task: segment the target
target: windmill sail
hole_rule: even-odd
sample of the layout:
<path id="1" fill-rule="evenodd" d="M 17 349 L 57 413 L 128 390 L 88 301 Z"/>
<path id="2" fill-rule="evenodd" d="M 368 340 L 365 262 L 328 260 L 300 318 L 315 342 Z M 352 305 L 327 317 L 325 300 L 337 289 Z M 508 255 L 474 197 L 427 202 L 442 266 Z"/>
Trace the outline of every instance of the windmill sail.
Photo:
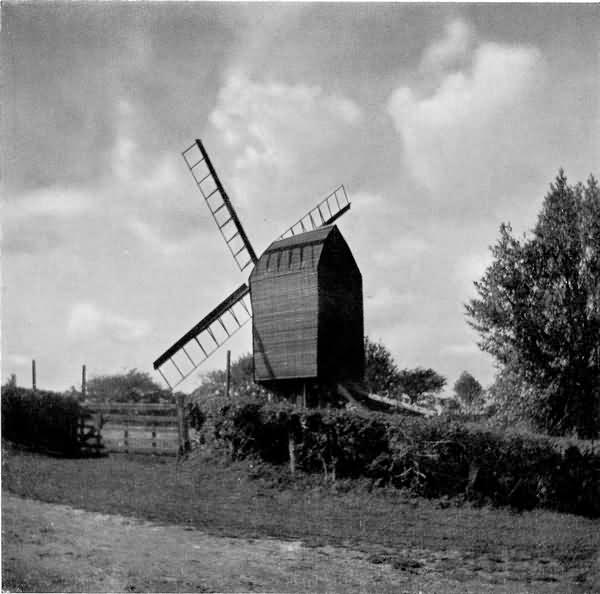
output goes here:
<path id="1" fill-rule="evenodd" d="M 332 192 L 292 226 L 277 238 L 282 239 L 319 228 L 319 227 L 331 224 L 350 209 L 350 203 L 343 184 Z"/>
<path id="2" fill-rule="evenodd" d="M 231 203 L 229 198 L 219 179 L 215 170 L 201 141 L 197 140 L 181 154 L 195 181 L 238 267 L 242 271 L 249 265 L 257 262 L 257 257 Z"/>
<path id="3" fill-rule="evenodd" d="M 243 284 L 153 362 L 154 369 L 158 370 L 161 375 L 170 388 L 174 388 L 188 377 L 226 341 L 250 320 L 252 316 L 248 286 Z"/>

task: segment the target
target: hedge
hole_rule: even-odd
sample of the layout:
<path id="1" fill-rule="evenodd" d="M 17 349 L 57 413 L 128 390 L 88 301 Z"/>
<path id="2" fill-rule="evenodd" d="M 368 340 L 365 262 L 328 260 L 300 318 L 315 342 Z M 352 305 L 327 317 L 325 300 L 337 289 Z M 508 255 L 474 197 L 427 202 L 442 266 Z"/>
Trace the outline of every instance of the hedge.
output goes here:
<path id="1" fill-rule="evenodd" d="M 257 402 L 240 402 L 223 405 L 215 415 L 198 414 L 199 425 L 212 415 L 211 422 L 205 424 L 205 439 L 226 447 L 229 456 L 238 459 L 254 456 L 269 464 L 286 464 L 289 459 L 290 437 L 294 445 L 296 468 L 308 473 L 323 473 L 332 478 L 368 478 L 376 485 L 404 488 L 424 497 L 462 496 L 470 500 L 527 509 L 541 507 L 596 517 L 600 515 L 600 456 L 592 452 L 581 452 L 575 445 L 559 450 L 550 438 L 542 436 L 500 433 L 459 423 L 443 418 L 428 419 L 342 410 L 298 409 L 288 404 L 268 404 Z"/>
<path id="2" fill-rule="evenodd" d="M 2 387 L 1 401 L 2 423 L 2 438 L 37 451 L 70 456 L 80 456 L 80 445 L 78 441 L 77 427 L 81 413 L 80 405 L 75 398 L 48 391 L 36 391 L 8 385 Z"/>

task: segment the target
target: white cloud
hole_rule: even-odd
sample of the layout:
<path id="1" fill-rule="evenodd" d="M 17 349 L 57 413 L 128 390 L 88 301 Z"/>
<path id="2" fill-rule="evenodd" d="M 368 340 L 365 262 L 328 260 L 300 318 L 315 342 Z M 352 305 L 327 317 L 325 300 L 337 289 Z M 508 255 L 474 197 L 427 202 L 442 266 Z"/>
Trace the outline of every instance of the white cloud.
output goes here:
<path id="1" fill-rule="evenodd" d="M 424 52 L 421 62 L 421 69 L 426 70 L 445 68 L 454 65 L 464 59 L 467 55 L 473 41 L 473 33 L 470 26 L 462 20 L 458 19 L 451 22 L 447 23 L 443 38 L 432 43 Z"/>
<path id="2" fill-rule="evenodd" d="M 351 207 L 355 214 L 361 217 L 366 217 L 370 216 L 375 217 L 379 216 L 379 210 L 386 207 L 386 200 L 382 194 L 371 192 L 366 192 L 362 191 L 350 196 L 351 202 Z"/>
<path id="3" fill-rule="evenodd" d="M 459 282 L 462 289 L 463 294 L 471 296 L 475 294 L 473 283 L 480 280 L 488 266 L 491 264 L 493 259 L 490 250 L 468 254 L 462 256 L 458 258 L 455 269 L 455 276 Z"/>
<path id="4" fill-rule="evenodd" d="M 481 352 L 479 348 L 475 342 L 461 343 L 450 344 L 443 347 L 440 352 L 444 355 L 448 355 L 462 357 L 469 357 L 475 354 L 479 354 Z"/>
<path id="5" fill-rule="evenodd" d="M 250 79 L 238 72 L 229 74 L 218 95 L 217 103 L 209 119 L 234 157 L 229 179 L 237 201 L 252 200 L 255 205 L 268 188 L 272 196 L 285 181 L 288 189 L 286 193 L 281 192 L 282 201 L 289 194 L 290 176 L 298 165 L 305 170 L 317 169 L 322 162 L 323 154 L 329 152 L 333 154 L 346 133 L 362 121 L 362 112 L 359 106 L 348 97 L 328 94 L 320 87 L 300 84 L 292 85 L 274 81 L 262 82 Z"/>
<path id="6" fill-rule="evenodd" d="M 484 42 L 475 47 L 470 56 L 470 65 L 452 69 L 442 74 L 432 92 L 408 86 L 398 87 L 390 96 L 387 109 L 403 141 L 408 168 L 421 185 L 442 199 L 474 204 L 489 200 L 489 193 L 498 191 L 498 184 L 514 184 L 517 170 L 523 173 L 523 163 L 535 163 L 535 151 L 528 149 L 537 115 L 528 99 L 543 78 L 544 62 L 539 51 L 531 46 L 515 46 Z M 444 62 L 468 49 L 464 26 L 456 24 L 449 27 L 445 42 L 434 43 L 425 53 L 423 62 Z"/>
<path id="7" fill-rule="evenodd" d="M 130 319 L 120 315 L 99 308 L 91 303 L 79 303 L 72 306 L 67 326 L 67 334 L 74 339 L 91 339 L 101 336 L 111 338 L 120 342 L 127 342 L 141 339 L 149 333 L 150 329 L 149 324 L 143 320 Z"/>
<path id="8" fill-rule="evenodd" d="M 36 190 L 5 200 L 2 206 L 2 249 L 7 253 L 28 255 L 54 249 L 67 239 L 82 219 L 95 211 L 94 203 L 89 192 L 81 188 L 67 188 L 54 186 Z"/>
<path id="9" fill-rule="evenodd" d="M 377 290 L 373 296 L 368 296 L 366 297 L 369 309 L 374 312 L 378 310 L 388 311 L 395 307 L 407 305 L 415 303 L 416 297 L 415 295 L 409 292 L 400 292 L 393 290 L 386 286 Z"/>
<path id="10" fill-rule="evenodd" d="M 13 366 L 22 367 L 27 365 L 31 365 L 32 357 L 27 356 L 22 354 L 9 354 L 5 357 L 7 364 Z"/>
<path id="11" fill-rule="evenodd" d="M 402 262 L 413 261 L 419 258 L 423 253 L 429 249 L 429 244 L 424 238 L 414 236 L 406 235 L 395 239 L 383 247 L 373 255 L 374 262 L 378 265 L 384 267 L 396 266 Z"/>
<path id="12" fill-rule="evenodd" d="M 120 183 L 121 191 L 131 198 L 142 198 L 148 200 L 148 194 L 152 198 L 174 190 L 181 182 L 185 169 L 179 155 L 150 152 L 138 143 L 139 115 L 133 104 L 124 98 L 120 98 L 115 104 L 116 136 L 110 154 L 110 167 L 112 175 Z"/>
<path id="13" fill-rule="evenodd" d="M 174 240 L 168 239 L 162 235 L 158 229 L 152 225 L 137 219 L 132 219 L 126 223 L 126 228 L 138 239 L 148 246 L 154 251 L 164 256 L 171 256 L 182 253 L 189 249 L 192 244 L 197 243 L 198 237 L 194 235 L 190 235 L 183 239 Z"/>
<path id="14" fill-rule="evenodd" d="M 16 197 L 9 202 L 5 202 L 3 208 L 3 219 L 15 219 L 36 216 L 62 218 L 73 218 L 89 212 L 93 204 L 88 193 L 82 190 L 73 188 L 47 187 Z"/>

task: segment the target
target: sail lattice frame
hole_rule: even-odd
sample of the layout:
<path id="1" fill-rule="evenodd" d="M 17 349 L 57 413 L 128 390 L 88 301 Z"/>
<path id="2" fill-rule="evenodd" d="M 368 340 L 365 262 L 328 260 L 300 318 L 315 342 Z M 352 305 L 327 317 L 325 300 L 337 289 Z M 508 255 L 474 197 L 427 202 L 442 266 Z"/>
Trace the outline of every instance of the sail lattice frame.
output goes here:
<path id="1" fill-rule="evenodd" d="M 246 324 L 252 317 L 252 313 L 248 286 L 243 284 L 155 360 L 153 366 L 172 390 L 186 379 L 219 348 Z"/>
<path id="2" fill-rule="evenodd" d="M 238 267 L 241 271 L 257 261 L 257 256 L 240 222 L 236 212 L 220 180 L 201 141 L 197 138 L 194 143 L 182 152 L 183 158 L 195 181 L 224 240 Z"/>
<path id="3" fill-rule="evenodd" d="M 340 185 L 314 207 L 293 225 L 277 238 L 282 239 L 316 229 L 322 226 L 330 225 L 350 209 L 350 201 L 346 193 L 344 186 Z"/>

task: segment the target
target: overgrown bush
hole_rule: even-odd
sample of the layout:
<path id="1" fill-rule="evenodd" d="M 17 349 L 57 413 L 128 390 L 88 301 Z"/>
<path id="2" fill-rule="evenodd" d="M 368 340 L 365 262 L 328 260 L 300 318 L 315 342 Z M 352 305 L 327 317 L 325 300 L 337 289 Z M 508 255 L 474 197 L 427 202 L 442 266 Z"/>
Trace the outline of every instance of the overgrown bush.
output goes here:
<path id="1" fill-rule="evenodd" d="M 34 391 L 14 386 L 2 386 L 1 401 L 2 423 L 2 438 L 37 451 L 73 456 L 79 455 L 80 451 L 77 429 L 81 411 L 80 406 L 76 399 L 47 391 Z"/>
<path id="2" fill-rule="evenodd" d="M 574 445 L 561 450 L 547 437 L 499 433 L 441 418 L 428 419 L 341 410 L 300 410 L 289 405 L 246 401 L 225 403 L 214 416 L 206 437 L 223 446 L 233 460 L 254 456 L 270 464 L 285 464 L 289 459 L 289 447 L 293 445 L 296 468 L 309 473 L 319 472 L 333 479 L 367 477 L 375 485 L 405 488 L 425 497 L 460 496 L 470 500 L 527 509 L 543 507 L 593 516 L 600 516 L 600 456 L 591 452 L 582 452 Z"/>

